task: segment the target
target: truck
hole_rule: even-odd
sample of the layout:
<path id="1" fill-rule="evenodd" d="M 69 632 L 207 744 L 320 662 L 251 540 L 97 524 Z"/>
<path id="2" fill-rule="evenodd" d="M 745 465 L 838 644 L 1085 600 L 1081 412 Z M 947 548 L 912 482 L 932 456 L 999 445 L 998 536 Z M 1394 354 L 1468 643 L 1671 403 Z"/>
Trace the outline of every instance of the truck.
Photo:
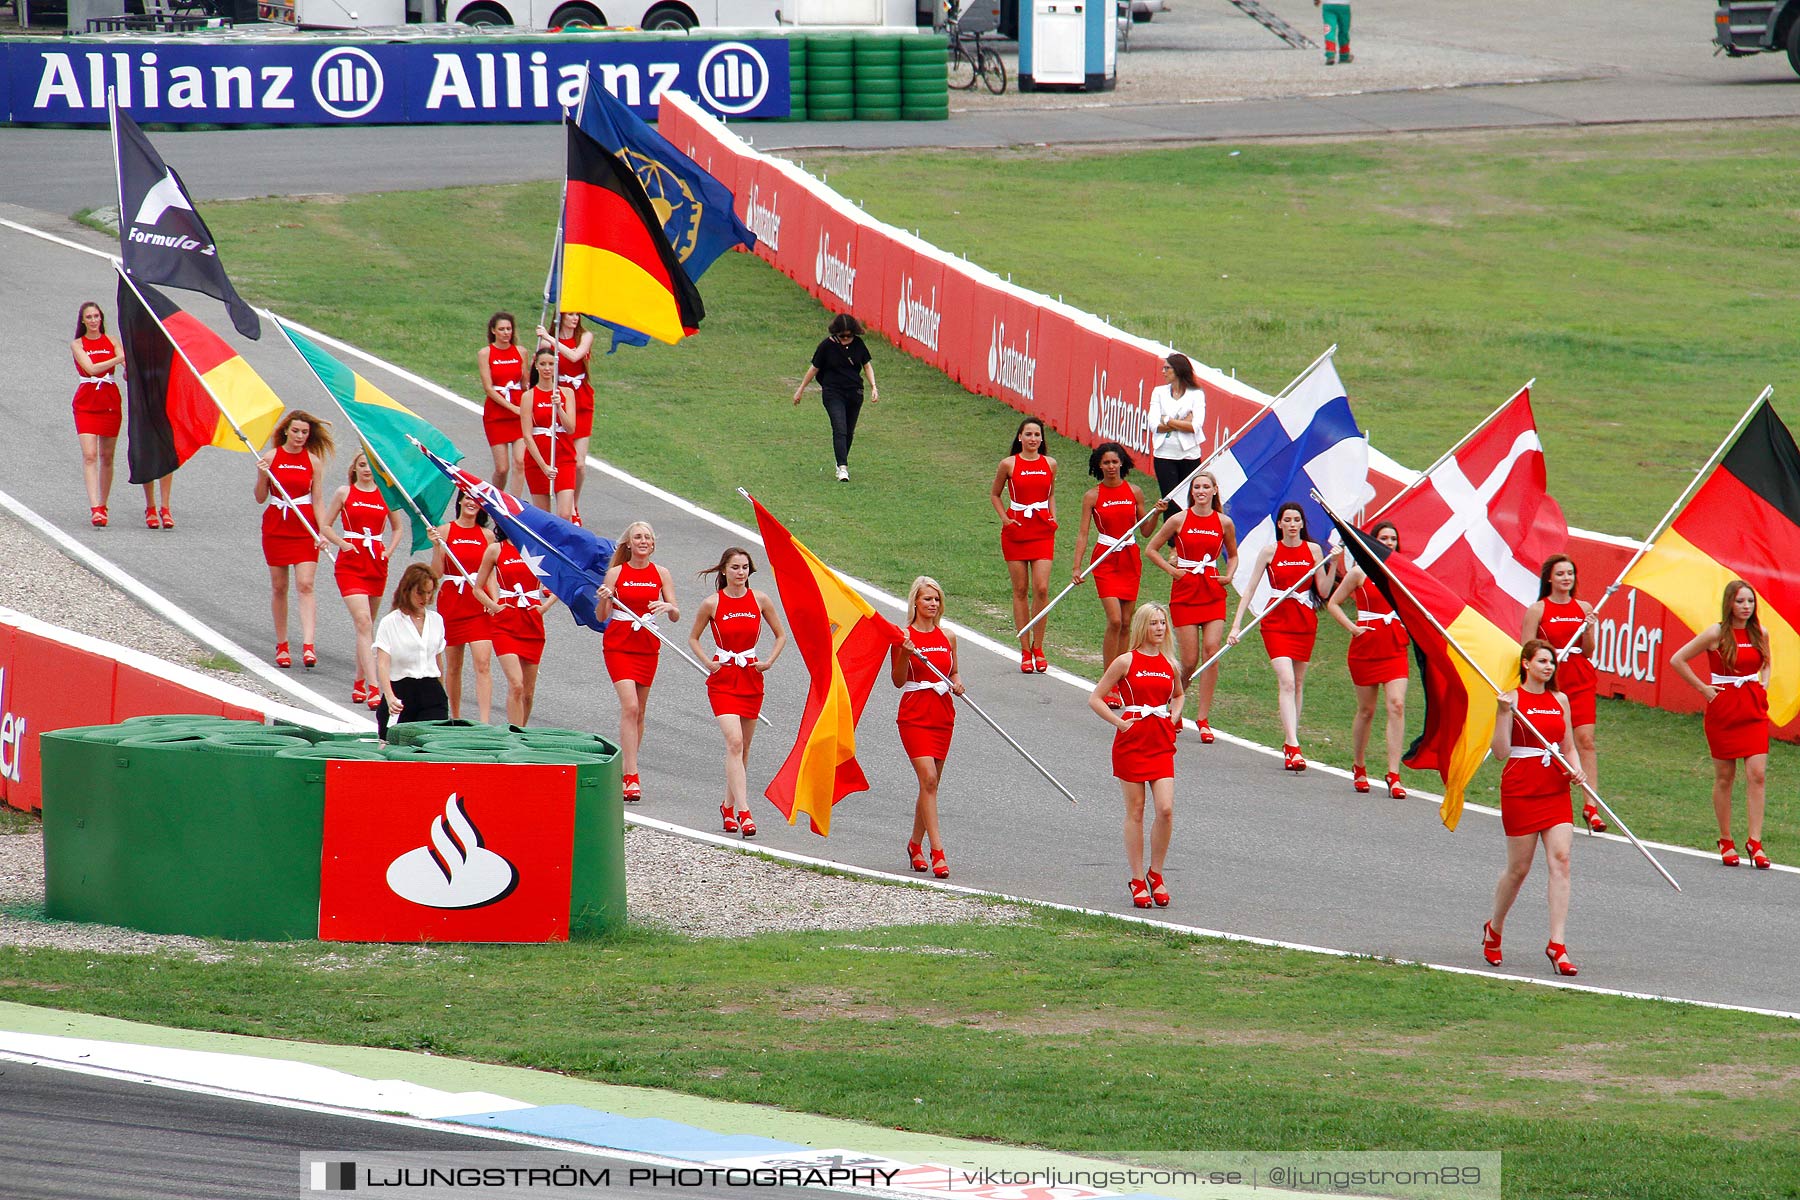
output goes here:
<path id="1" fill-rule="evenodd" d="M 1800 0 L 1720 0 L 1715 11 L 1713 41 L 1718 50 L 1733 58 L 1775 51 L 1784 51 L 1792 68 L 1800 74 Z"/>

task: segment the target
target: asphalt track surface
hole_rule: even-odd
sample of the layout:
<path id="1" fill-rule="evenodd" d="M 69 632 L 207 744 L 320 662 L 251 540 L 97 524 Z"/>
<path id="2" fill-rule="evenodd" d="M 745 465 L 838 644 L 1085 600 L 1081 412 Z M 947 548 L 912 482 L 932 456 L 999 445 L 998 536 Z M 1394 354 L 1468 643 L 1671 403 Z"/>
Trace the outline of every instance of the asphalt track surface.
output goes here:
<path id="1" fill-rule="evenodd" d="M 0 1125 L 0 1193 L 12 1200 L 264 1200 L 285 1200 L 309 1194 L 311 1160 L 350 1161 L 380 1152 L 385 1161 L 418 1169 L 429 1165 L 578 1166 L 592 1173 L 610 1169 L 612 1186 L 564 1190 L 555 1194 L 610 1199 L 647 1194 L 620 1183 L 634 1163 L 587 1152 L 458 1132 L 450 1126 L 376 1120 L 287 1104 L 269 1104 L 204 1092 L 163 1087 L 131 1079 L 6 1061 L 0 1063 L 0 1086 L 6 1097 L 6 1118 Z M 658 1186 L 654 1194 L 680 1200 L 727 1195 L 744 1200 L 801 1193 L 776 1189 L 700 1189 Z M 546 1188 L 481 1188 L 483 1196 L 545 1195 Z M 550 1150 L 555 1157 L 513 1158 L 531 1150 Z M 479 1154 L 481 1158 L 449 1160 L 444 1154 Z M 413 1190 L 388 1189 L 390 1195 L 412 1195 Z"/>
<path id="2" fill-rule="evenodd" d="M 1470 810 L 1454 834 L 1441 828 L 1432 800 L 1356 797 L 1343 776 L 1317 770 L 1292 778 L 1267 751 L 1222 742 L 1206 748 L 1187 735 L 1178 750 L 1176 834 L 1166 874 L 1175 900 L 1157 919 L 1251 937 L 1482 970 L 1476 942 L 1503 854 L 1497 815 Z M 139 522 L 135 488 L 115 485 L 112 527 L 90 529 L 67 404 L 74 378 L 66 348 L 78 302 L 96 296 L 112 311 L 113 276 L 106 260 L 0 227 L 0 290 L 11 298 L 16 323 L 1 355 L 0 488 L 245 647 L 271 653 L 267 570 L 260 557 L 250 457 L 213 450 L 197 455 L 176 477 L 177 531 L 152 533 Z M 940 802 L 954 883 L 1066 904 L 1128 913 L 1117 785 L 1109 773 L 1110 729 L 1086 709 L 1083 690 L 1055 677 L 1021 677 L 1014 658 L 965 643 L 961 670 L 971 693 L 1083 801 L 1077 807 L 1058 796 L 966 709 L 960 714 Z M 1722 868 L 1714 857 L 1662 853 L 1685 890 L 1678 895 L 1619 839 L 1579 837 L 1575 849 L 1575 890 L 1568 939 L 1583 985 L 1791 1012 L 1800 993 L 1800 960 L 1790 952 L 1800 873 Z M 759 732 L 751 764 L 761 844 L 902 875 L 915 781 L 893 731 L 897 691 L 879 682 L 861 725 L 860 754 L 873 790 L 840 803 L 829 841 L 787 825 L 758 793 L 790 744 L 804 701 L 804 669 L 792 651 L 768 674 L 770 728 Z M 650 703 L 643 759 L 643 815 L 714 832 L 722 791 L 721 741 L 697 672 L 666 653 Z M 687 508 L 590 468 L 582 507 L 592 527 L 615 532 L 632 519 L 650 519 L 687 615 L 705 592 L 694 575 L 740 537 Z M 554 612 L 535 720 L 615 734 L 618 709 L 593 635 Z M 321 664 L 304 681 L 345 701 L 354 671 L 350 622 L 323 566 L 319 586 Z M 357 368 L 450 434 L 479 470 L 488 460 L 476 415 L 364 364 Z M 1506 975 L 1546 976 L 1542 865 L 1528 881 L 1508 926 Z M 297 406 L 330 411 L 316 383 L 273 332 L 239 347 L 277 391 Z M 218 331 L 230 328 L 216 304 L 191 296 L 192 307 Z M 796 409 L 795 436 L 816 437 L 817 412 Z M 697 893 L 695 903 L 730 903 Z"/>

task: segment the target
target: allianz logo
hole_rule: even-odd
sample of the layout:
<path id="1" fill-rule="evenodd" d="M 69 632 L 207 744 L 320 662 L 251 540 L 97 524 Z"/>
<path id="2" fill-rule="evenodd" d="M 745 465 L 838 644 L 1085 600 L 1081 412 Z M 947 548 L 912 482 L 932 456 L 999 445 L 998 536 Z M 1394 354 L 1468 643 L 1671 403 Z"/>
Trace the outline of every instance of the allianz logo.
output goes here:
<path id="1" fill-rule="evenodd" d="M 988 380 L 1028 400 L 1034 399 L 1035 379 L 1037 359 L 1031 348 L 1031 333 L 1027 331 L 1022 348 L 1007 343 L 1005 324 L 996 318 L 993 323 L 987 360 Z"/>
<path id="2" fill-rule="evenodd" d="M 933 287 L 928 300 L 913 291 L 913 281 L 910 275 L 903 277 L 903 287 L 898 310 L 899 332 L 932 351 L 939 349 L 939 335 L 941 316 L 937 306 L 937 289 Z"/>
<path id="3" fill-rule="evenodd" d="M 780 229 L 782 220 L 774 199 L 766 206 L 761 202 L 760 185 L 752 185 L 748 194 L 746 214 L 746 223 L 760 242 L 765 243 L 772 252 L 780 251 Z"/>
<path id="4" fill-rule="evenodd" d="M 1088 406 L 1088 421 L 1090 429 L 1099 439 L 1116 441 L 1133 450 L 1148 452 L 1150 448 L 1147 409 L 1137 402 L 1126 402 L 1122 389 L 1116 393 L 1108 393 L 1108 373 L 1095 366 Z M 1141 403 L 1142 381 L 1138 385 L 1139 399 Z"/>
<path id="5" fill-rule="evenodd" d="M 832 253 L 830 235 L 821 229 L 815 263 L 815 280 L 823 289 L 842 300 L 846 305 L 853 304 L 856 269 L 849 260 L 854 251 L 853 243 L 837 256 Z"/>

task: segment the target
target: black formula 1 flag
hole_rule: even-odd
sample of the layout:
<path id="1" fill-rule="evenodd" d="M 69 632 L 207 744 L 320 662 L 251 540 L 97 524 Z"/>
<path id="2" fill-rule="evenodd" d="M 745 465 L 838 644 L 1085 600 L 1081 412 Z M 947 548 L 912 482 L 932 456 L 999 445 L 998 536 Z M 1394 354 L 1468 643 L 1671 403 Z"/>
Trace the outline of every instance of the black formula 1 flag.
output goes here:
<path id="1" fill-rule="evenodd" d="M 197 291 L 225 302 L 236 329 L 247 338 L 258 339 L 262 330 L 255 312 L 237 293 L 219 261 L 213 236 L 198 214 L 179 175 L 165 163 L 138 125 L 123 111 L 114 110 L 114 136 L 121 207 L 119 225 L 123 268 L 137 281 Z"/>

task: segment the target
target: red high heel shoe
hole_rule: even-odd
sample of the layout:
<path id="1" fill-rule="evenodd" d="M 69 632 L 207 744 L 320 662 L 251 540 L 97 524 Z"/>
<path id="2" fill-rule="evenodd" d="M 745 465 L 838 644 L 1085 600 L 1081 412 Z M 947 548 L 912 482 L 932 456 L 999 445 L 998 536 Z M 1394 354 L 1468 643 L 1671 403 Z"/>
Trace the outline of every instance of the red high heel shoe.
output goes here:
<path id="1" fill-rule="evenodd" d="M 108 523 L 108 516 L 106 507 L 102 505 L 91 506 L 90 517 L 91 525 L 95 527 L 105 527 Z"/>
<path id="2" fill-rule="evenodd" d="M 1033 658 L 1034 668 L 1036 673 L 1046 673 L 1048 669 L 1048 664 L 1047 659 L 1040 646 L 1033 651 Z"/>
<path id="3" fill-rule="evenodd" d="M 1492 928 L 1491 922 L 1485 922 L 1482 934 L 1482 950 L 1483 956 L 1487 963 L 1493 966 L 1501 966 L 1503 961 L 1501 948 L 1502 942 L 1501 935 Z"/>
<path id="4" fill-rule="evenodd" d="M 147 529 L 156 530 L 161 529 L 161 519 L 155 507 L 151 506 L 147 506 L 145 510 L 145 520 Z"/>
<path id="5" fill-rule="evenodd" d="M 642 792 L 640 778 L 638 774 L 623 775 L 622 782 L 622 800 L 627 803 L 635 803 L 642 800 Z"/>
<path id="6" fill-rule="evenodd" d="M 1555 972 L 1561 976 L 1572 977 L 1578 975 L 1578 967 L 1568 960 L 1566 944 L 1551 942 L 1546 945 L 1545 953 Z"/>
<path id="7" fill-rule="evenodd" d="M 920 844 L 908 841 L 907 850 L 912 871 L 923 873 L 928 870 L 928 864 L 922 848 Z"/>
<path id="8" fill-rule="evenodd" d="M 930 852 L 931 866 L 931 872 L 937 878 L 941 879 L 948 878 L 950 873 L 943 851 L 935 845 Z"/>
<path id="9" fill-rule="evenodd" d="M 750 810 L 738 810 L 737 819 L 741 835 L 747 838 L 756 836 L 757 829 L 752 814 Z"/>
<path id="10" fill-rule="evenodd" d="M 1386 775 L 1386 782 L 1390 797 L 1396 799 L 1403 799 L 1407 797 L 1407 791 L 1401 782 L 1398 773 L 1391 772 Z"/>
<path id="11" fill-rule="evenodd" d="M 1128 881 L 1128 886 L 1133 905 L 1140 909 L 1147 909 L 1152 907 L 1152 899 L 1145 880 L 1135 878 Z"/>
<path id="12" fill-rule="evenodd" d="M 1731 839 L 1722 838 L 1717 840 L 1722 864 L 1729 867 L 1734 867 L 1740 865 L 1740 859 L 1734 843 Z"/>
<path id="13" fill-rule="evenodd" d="M 1754 839 L 1748 839 L 1745 848 L 1755 868 L 1760 869 L 1770 869 L 1772 864 L 1765 852 L 1761 841 Z"/>
<path id="14" fill-rule="evenodd" d="M 302 661 L 305 668 L 310 670 L 317 666 L 318 658 L 314 645 L 309 643 L 303 643 L 302 652 Z"/>
<path id="15" fill-rule="evenodd" d="M 280 641 L 277 645 L 274 658 L 275 665 L 283 669 L 291 668 L 292 658 L 289 649 L 289 643 Z"/>
<path id="16" fill-rule="evenodd" d="M 1290 745 L 1284 745 L 1284 769 L 1295 772 L 1302 772 L 1307 769 L 1307 764 L 1298 746 Z"/>
<path id="17" fill-rule="evenodd" d="M 721 806 L 722 826 L 725 833 L 737 833 L 739 829 L 733 806 L 728 802 Z"/>
<path id="18" fill-rule="evenodd" d="M 1354 763 L 1352 773 L 1352 784 L 1354 791 L 1360 794 L 1370 793 L 1370 786 L 1365 765 L 1358 763 Z"/>
<path id="19" fill-rule="evenodd" d="M 354 680 L 351 695 L 352 703 L 365 703 L 368 698 L 368 691 L 364 679 L 359 677 Z"/>
<path id="20" fill-rule="evenodd" d="M 1206 719 L 1199 719 L 1197 723 L 1197 730 L 1201 743 L 1209 745 L 1215 743 L 1215 733 Z"/>
<path id="21" fill-rule="evenodd" d="M 1168 907 L 1171 897 L 1165 885 L 1163 876 L 1157 871 L 1151 870 L 1146 873 L 1146 882 L 1150 890 L 1153 902 L 1158 907 Z"/>
<path id="22" fill-rule="evenodd" d="M 1022 650 L 1021 654 L 1020 667 L 1021 673 L 1035 673 L 1036 667 L 1031 651 L 1027 648 Z"/>
<path id="23" fill-rule="evenodd" d="M 171 510 L 165 507 L 160 509 L 160 513 L 161 527 L 165 530 L 173 530 L 176 526 Z"/>
<path id="24" fill-rule="evenodd" d="M 383 702 L 383 697 L 378 687 L 371 687 L 368 691 L 366 702 L 368 708 L 372 711 L 378 710 Z"/>
<path id="25" fill-rule="evenodd" d="M 1582 816 L 1591 832 L 1598 833 L 1604 832 L 1608 829 L 1607 822 L 1600 816 L 1597 806 L 1590 802 L 1585 804 L 1582 810 Z"/>

